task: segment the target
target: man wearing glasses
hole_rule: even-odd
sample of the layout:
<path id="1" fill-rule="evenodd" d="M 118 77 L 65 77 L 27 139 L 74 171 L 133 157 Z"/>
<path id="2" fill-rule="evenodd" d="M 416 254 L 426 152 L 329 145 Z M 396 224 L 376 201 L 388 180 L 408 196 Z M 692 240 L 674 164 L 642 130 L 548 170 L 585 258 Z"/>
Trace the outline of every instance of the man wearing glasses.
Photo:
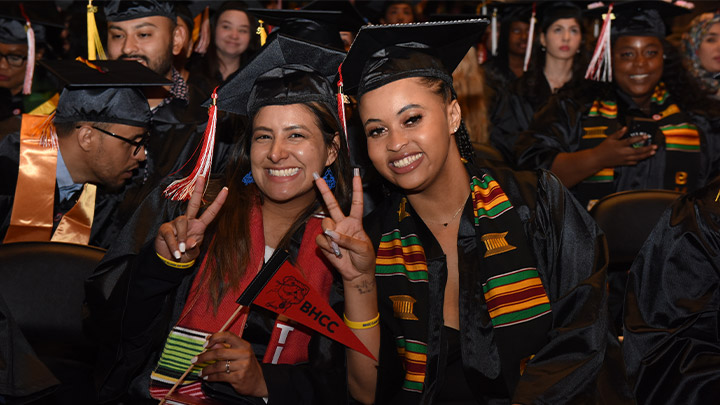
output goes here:
<path id="1" fill-rule="evenodd" d="M 54 64 L 48 64 L 49 69 L 66 81 L 79 77 L 87 81 L 83 83 L 69 83 L 60 96 L 56 112 L 53 116 L 23 115 L 21 130 L 6 137 L 0 144 L 0 237 L 4 243 L 37 240 L 46 240 L 88 244 L 108 248 L 122 225 L 117 218 L 117 208 L 124 197 L 126 186 L 134 176 L 141 177 L 138 170 L 145 160 L 151 114 L 146 97 L 136 86 L 163 83 L 167 81 L 140 65 L 132 62 L 112 61 L 88 63 L 73 61 L 61 61 Z M 142 75 L 135 74 L 134 70 L 141 70 L 152 79 L 144 85 Z M 122 76 L 130 78 L 131 84 L 123 82 Z"/>

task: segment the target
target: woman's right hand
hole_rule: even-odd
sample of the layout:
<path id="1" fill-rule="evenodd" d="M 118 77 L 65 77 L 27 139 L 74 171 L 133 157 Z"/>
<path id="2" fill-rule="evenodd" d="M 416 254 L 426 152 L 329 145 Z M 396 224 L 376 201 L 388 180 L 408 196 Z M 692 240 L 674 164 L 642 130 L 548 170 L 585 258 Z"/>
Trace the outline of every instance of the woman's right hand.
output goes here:
<path id="1" fill-rule="evenodd" d="M 324 218 L 322 225 L 325 235 L 318 235 L 316 241 L 326 257 L 340 273 L 345 281 L 351 281 L 362 276 L 368 276 L 374 279 L 375 261 L 375 252 L 372 243 L 363 228 L 363 197 L 362 180 L 356 168 L 353 178 L 353 190 L 350 214 L 345 216 L 332 192 L 321 177 L 317 177 L 315 181 L 326 205 L 330 218 Z"/>
<path id="2" fill-rule="evenodd" d="M 197 258 L 204 237 L 204 233 L 209 224 L 214 220 L 228 195 L 228 188 L 224 187 L 213 202 L 205 210 L 200 217 L 196 218 L 200 208 L 206 180 L 204 177 L 199 177 L 189 201 L 186 214 L 180 216 L 169 222 L 162 224 L 155 239 L 155 249 L 158 254 L 169 260 L 183 262 L 189 262 Z"/>
<path id="3" fill-rule="evenodd" d="M 656 153 L 657 145 L 652 145 L 637 147 L 632 147 L 633 144 L 644 141 L 648 139 L 647 135 L 635 136 L 626 138 L 622 138 L 627 132 L 627 127 L 624 127 L 608 136 L 601 144 L 594 148 L 597 156 L 599 166 L 604 168 L 635 165 L 639 162 L 652 156 Z"/>

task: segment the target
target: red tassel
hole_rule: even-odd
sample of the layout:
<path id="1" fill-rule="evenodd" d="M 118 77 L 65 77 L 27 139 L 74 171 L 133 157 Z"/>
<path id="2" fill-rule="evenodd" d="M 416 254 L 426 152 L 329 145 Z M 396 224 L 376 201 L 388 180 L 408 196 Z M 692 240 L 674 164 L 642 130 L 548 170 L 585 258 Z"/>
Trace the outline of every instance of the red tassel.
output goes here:
<path id="1" fill-rule="evenodd" d="M 212 97 L 212 104 L 209 109 L 209 117 L 207 126 L 203 136 L 201 151 L 195 166 L 190 175 L 184 178 L 174 181 L 165 189 L 163 193 L 165 197 L 171 200 L 178 201 L 188 200 L 192 194 L 198 177 L 201 176 L 207 178 L 211 170 L 215 138 L 217 119 L 217 108 L 216 103 L 217 97 L 217 87 L 213 90 Z"/>
<path id="2" fill-rule="evenodd" d="M 32 82 L 35 64 L 35 36 L 34 31 L 31 26 L 30 20 L 26 14 L 22 3 L 19 4 L 21 13 L 26 20 L 26 32 L 28 43 L 28 51 L 26 63 L 26 68 L 22 93 L 25 95 L 31 94 Z"/>
<path id="3" fill-rule="evenodd" d="M 349 149 L 349 142 L 348 138 L 345 113 L 344 106 L 344 102 L 345 96 L 343 92 L 342 63 L 338 68 L 338 77 L 339 75 L 338 84 L 338 89 L 337 102 L 338 114 L 346 139 L 346 143 Z"/>
<path id="4" fill-rule="evenodd" d="M 610 37 L 613 3 L 611 3 L 608 8 L 607 14 L 600 33 L 592 58 L 585 75 L 586 79 L 606 81 L 612 81 L 612 66 L 610 58 L 611 53 L 610 46 Z"/>

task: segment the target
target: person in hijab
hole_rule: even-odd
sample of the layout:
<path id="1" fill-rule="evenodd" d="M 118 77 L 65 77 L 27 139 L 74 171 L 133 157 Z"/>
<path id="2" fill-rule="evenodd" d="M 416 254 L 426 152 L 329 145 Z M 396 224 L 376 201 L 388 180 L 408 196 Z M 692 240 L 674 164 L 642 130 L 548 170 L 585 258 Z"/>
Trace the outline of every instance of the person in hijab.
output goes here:
<path id="1" fill-rule="evenodd" d="M 703 90 L 712 95 L 716 98 L 720 98 L 720 13 L 704 13 L 694 18 L 690 24 L 688 31 L 683 35 L 682 40 L 684 51 L 685 64 L 690 72 L 698 81 Z"/>

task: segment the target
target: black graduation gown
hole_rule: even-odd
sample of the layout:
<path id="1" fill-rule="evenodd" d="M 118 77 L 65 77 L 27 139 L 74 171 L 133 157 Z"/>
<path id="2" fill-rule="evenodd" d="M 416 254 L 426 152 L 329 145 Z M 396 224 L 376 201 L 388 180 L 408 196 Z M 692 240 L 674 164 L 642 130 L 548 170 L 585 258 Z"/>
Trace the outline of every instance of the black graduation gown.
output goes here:
<path id="1" fill-rule="evenodd" d="M 625 328 L 623 349 L 629 377 L 635 382 L 635 392 L 639 404 L 701 404 L 716 403 L 720 397 L 720 235 L 720 203 L 717 196 L 720 191 L 720 178 L 706 187 L 683 197 L 665 212 L 643 247 L 630 270 L 626 291 L 624 321 Z"/>
<path id="2" fill-rule="evenodd" d="M 0 142 L 0 196 L 0 242 L 4 238 L 10 223 L 19 167 L 20 133 L 13 133 Z M 118 214 L 118 208 L 127 189 L 119 192 L 110 192 L 98 187 L 96 196 L 95 209 L 91 231 L 89 245 L 101 247 L 107 249 L 112 243 L 124 224 Z M 71 209 L 79 196 L 79 193 L 75 199 L 62 203 L 58 202 L 58 191 L 56 185 L 55 192 L 55 200 L 53 218 L 59 220 L 59 214 L 63 214 Z M 54 228 L 58 225 L 59 221 L 55 220 Z M 130 181 L 139 181 L 137 177 Z"/>
<path id="3" fill-rule="evenodd" d="M 531 87 L 529 81 L 533 80 L 527 74 L 510 84 L 509 91 L 502 93 L 492 117 L 492 126 L 490 134 L 491 143 L 511 165 L 514 161 L 514 145 L 519 134 L 529 128 L 535 114 L 555 95 L 567 97 L 571 97 L 572 92 L 586 84 L 581 82 L 571 81 L 567 83 L 554 94 L 544 75 L 540 77 L 540 82 L 537 86 Z"/>
<path id="4" fill-rule="evenodd" d="M 126 400 L 134 401 L 150 397 L 148 388 L 150 373 L 156 366 L 168 333 L 178 320 L 199 264 L 188 270 L 171 269 L 161 263 L 154 252 L 153 241 L 161 224 L 175 218 L 183 212 L 183 203 L 166 200 L 160 195 L 164 185 L 155 190 L 138 209 L 88 281 L 86 290 L 92 318 L 89 325 L 101 342 L 96 377 L 101 402 L 115 400 L 124 395 Z M 315 333 L 309 345 L 309 364 L 293 366 L 261 364 L 269 392 L 270 404 L 339 404 L 348 401 L 346 386 L 345 347 Z M 276 316 L 264 310 L 252 308 L 243 337 L 251 343 L 261 362 Z M 342 311 L 342 294 L 336 285 L 331 291 L 330 304 L 338 311 Z M 202 263 L 205 252 L 202 252 L 196 263 Z"/>
<path id="5" fill-rule="evenodd" d="M 552 98 L 535 116 L 528 130 L 519 135 L 513 150 L 516 164 L 519 168 L 528 169 L 544 168 L 549 169 L 557 154 L 563 152 L 575 152 L 581 149 L 584 122 L 588 119 L 588 113 L 594 101 L 600 97 L 601 100 L 611 99 L 617 102 L 617 121 L 618 129 L 624 125 L 628 117 L 651 118 L 641 112 L 628 96 L 613 85 L 586 81 L 582 89 L 569 96 Z M 608 188 L 608 194 L 625 190 L 658 189 L 666 188 L 665 178 L 668 152 L 663 141 L 659 146 L 655 155 L 632 166 L 619 166 L 615 168 L 614 180 Z M 687 184 L 687 191 L 691 191 L 703 186 L 720 171 L 720 143 L 716 136 L 720 131 L 720 117 L 707 116 L 697 111 L 687 111 L 678 106 L 687 116 L 689 122 L 697 126 L 700 135 L 699 172 L 695 181 Z M 583 205 L 587 205 L 589 199 L 578 190 L 582 183 L 570 189 Z M 664 106 L 672 105 L 672 94 Z"/>
<path id="6" fill-rule="evenodd" d="M 524 343 L 540 347 L 521 375 L 514 360 L 500 356 L 498 364 L 484 357 L 483 353 L 499 352 L 497 341 L 488 317 L 480 277 L 470 278 L 471 283 L 460 283 L 460 340 L 473 350 L 463 350 L 464 373 L 467 383 L 476 394 L 475 400 L 480 404 L 541 403 L 548 404 L 627 403 L 630 396 L 624 377 L 622 361 L 617 340 L 608 329 L 607 320 L 605 277 L 607 258 L 604 236 L 594 222 L 550 172 L 517 172 L 484 162 L 479 166 L 487 168 L 508 196 L 519 216 L 538 271 L 552 308 L 552 324 L 546 335 L 546 342 Z M 381 327 L 381 340 L 376 401 L 380 404 L 412 403 L 431 404 L 441 387 L 447 353 L 446 349 L 432 346 L 442 328 L 442 307 L 444 286 L 432 286 L 432 279 L 445 280 L 446 264 L 443 255 L 436 255 L 426 260 L 431 282 L 428 303 L 415 303 L 429 308 L 426 388 L 419 397 L 409 398 L 401 389 L 404 374 L 403 363 L 398 355 L 395 339 L 403 336 L 403 321 L 397 319 L 385 288 L 386 277 L 377 277 Z M 389 217 L 398 215 L 398 204 L 402 195 L 395 192 L 372 214 L 365 219 L 365 227 L 377 249 L 380 235 L 391 230 Z M 437 242 L 426 228 L 421 227 L 417 233 L 428 253 Z M 478 258 L 465 257 L 459 235 L 458 262 L 474 263 Z M 497 378 L 489 378 L 481 368 L 500 374 Z M 488 340 L 478 336 L 490 336 L 491 348 L 482 347 Z M 485 315 L 471 316 L 476 311 L 484 311 Z M 467 269 L 460 269 L 461 277 Z"/>

